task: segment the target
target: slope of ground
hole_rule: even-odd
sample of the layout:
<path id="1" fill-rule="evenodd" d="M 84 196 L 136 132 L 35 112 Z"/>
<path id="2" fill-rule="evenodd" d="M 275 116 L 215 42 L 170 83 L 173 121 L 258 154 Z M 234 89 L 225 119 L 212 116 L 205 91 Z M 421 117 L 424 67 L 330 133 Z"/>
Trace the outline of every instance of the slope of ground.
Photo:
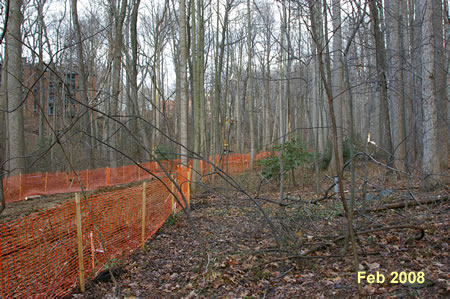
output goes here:
<path id="1" fill-rule="evenodd" d="M 251 200 L 241 194 L 228 192 L 226 197 L 207 193 L 192 200 L 191 222 L 184 213 L 171 218 L 148 243 L 145 251 L 139 251 L 123 261 L 114 261 L 114 271 L 118 279 L 117 289 L 106 273 L 89 283 L 85 294 L 73 294 L 74 298 L 89 298 L 112 297 L 118 293 L 124 298 L 161 298 L 174 297 L 197 298 L 311 298 L 354 297 L 358 294 L 350 250 L 345 257 L 340 256 L 343 241 L 336 241 L 336 237 L 342 234 L 344 219 L 339 201 L 335 199 L 328 199 L 316 204 L 310 203 L 314 196 L 307 186 L 298 188 L 294 198 L 303 198 L 284 201 L 281 206 L 278 202 L 277 193 L 267 191 L 259 196 L 257 203 L 273 220 L 281 248 L 277 248 L 272 229 Z M 425 229 L 425 236 L 419 240 L 416 229 L 399 228 L 361 234 L 358 241 L 359 267 L 368 274 L 378 272 L 386 277 L 384 283 L 361 283 L 364 293 L 382 298 L 444 298 L 450 295 L 449 264 L 449 213 L 448 190 L 432 193 L 414 193 L 417 200 L 435 199 L 434 203 L 417 205 L 406 209 L 390 209 L 377 212 L 368 212 L 364 218 L 358 217 L 355 225 L 359 231 L 403 225 L 412 225 Z M 409 277 L 423 272 L 424 280 L 423 284 L 391 283 L 393 272 L 415 273 Z M 395 195 L 373 199 L 369 208 L 398 201 Z M 322 247 L 306 256 L 299 257 L 314 248 Z M 198 232 L 200 240 L 192 228 L 192 222 Z"/>

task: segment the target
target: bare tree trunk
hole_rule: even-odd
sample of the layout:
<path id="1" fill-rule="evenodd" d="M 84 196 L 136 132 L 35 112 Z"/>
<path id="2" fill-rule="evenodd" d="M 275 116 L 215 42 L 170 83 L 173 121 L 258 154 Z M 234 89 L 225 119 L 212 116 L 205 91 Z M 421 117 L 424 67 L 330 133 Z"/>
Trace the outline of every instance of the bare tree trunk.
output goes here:
<path id="1" fill-rule="evenodd" d="M 4 178 L 6 174 L 4 164 L 3 164 L 7 156 L 6 154 L 7 144 L 7 138 L 6 134 L 7 130 L 7 126 L 6 122 L 8 106 L 7 91 L 7 76 L 8 76 L 6 67 L 8 62 L 7 61 L 6 48 L 5 53 L 2 60 L 3 62 L 1 70 L 1 77 L 3 82 L 0 86 L 0 214 L 6 207 L 4 195 L 3 176 Z"/>
<path id="2" fill-rule="evenodd" d="M 440 183 L 440 177 L 438 176 L 440 172 L 440 162 L 438 149 L 439 145 L 438 128 L 438 100 L 435 81 L 436 54 L 435 49 L 435 44 L 434 40 L 435 34 L 433 26 L 433 6 L 432 1 L 426 0 L 418 0 L 426 2 L 423 5 L 424 11 L 422 12 L 424 16 L 424 20 L 422 28 L 423 43 L 424 41 L 422 60 L 422 78 L 423 82 L 422 86 L 423 106 L 424 115 L 423 124 L 424 134 L 423 147 L 423 155 L 422 170 L 425 177 L 422 186 L 425 189 L 433 189 L 436 185 Z"/>
<path id="3" fill-rule="evenodd" d="M 188 159 L 187 155 L 188 129 L 187 119 L 188 101 L 187 69 L 187 48 L 186 33 L 187 29 L 186 16 L 186 0 L 181 0 L 179 9 L 180 27 L 180 52 L 179 73 L 179 77 L 181 88 L 180 92 L 181 96 L 180 115 L 180 136 L 181 150 L 180 148 L 181 162 L 182 164 L 187 166 Z"/>
<path id="4" fill-rule="evenodd" d="M 243 153 L 243 143 L 244 143 L 242 139 L 242 124 L 243 120 L 242 115 L 242 106 L 241 93 L 240 95 L 241 89 L 241 75 L 242 63 L 243 47 L 241 44 L 239 47 L 238 69 L 237 73 L 237 77 L 236 100 L 235 106 L 236 128 L 236 145 L 239 153 Z"/>
<path id="5" fill-rule="evenodd" d="M 204 69 L 203 64 L 204 48 L 202 35 L 204 34 L 202 26 L 203 26 L 203 0 L 197 0 L 197 6 L 193 5 L 193 14 L 192 31 L 193 35 L 191 41 L 192 41 L 193 57 L 193 90 L 194 120 L 194 153 L 201 155 L 202 150 L 201 137 L 203 130 L 201 120 L 203 95 L 204 89 L 203 75 Z M 193 164 L 192 181 L 198 182 L 200 178 L 200 159 L 194 159 Z M 197 185 L 195 183 L 192 190 L 194 191 Z"/>
<path id="6" fill-rule="evenodd" d="M 112 14 L 114 20 L 113 25 L 114 30 L 113 35 L 114 40 L 113 49 L 113 55 L 111 79 L 112 80 L 110 104 L 112 108 L 110 112 L 117 117 L 120 113 L 119 108 L 119 98 L 121 86 L 121 70 L 122 62 L 123 26 L 126 15 L 127 0 L 116 0 L 121 2 L 120 7 L 114 0 L 111 4 Z M 120 144 L 117 122 L 112 122 L 112 130 L 113 136 L 109 136 L 111 139 L 111 146 L 114 148 L 118 148 Z M 119 156 L 117 152 L 114 152 L 111 165 L 116 168 L 118 165 Z"/>
<path id="7" fill-rule="evenodd" d="M 386 5 L 386 26 L 388 30 L 388 59 L 390 67 L 389 70 L 389 87 L 390 96 L 391 128 L 393 145 L 394 165 L 399 170 L 405 170 L 406 152 L 406 139 L 404 127 L 405 121 L 404 108 L 404 90 L 402 57 L 404 53 L 402 46 L 403 42 L 402 30 L 404 25 L 403 21 L 403 17 L 400 11 L 401 1 L 389 0 Z"/>
<path id="8" fill-rule="evenodd" d="M 137 29 L 138 11 L 140 4 L 141 0 L 136 0 L 133 7 L 131 15 L 130 24 L 131 55 L 131 78 L 130 82 L 131 86 L 131 99 L 133 110 L 133 117 L 137 118 L 132 124 L 133 131 L 142 139 L 146 150 L 143 155 L 139 155 L 141 151 L 136 151 L 140 158 L 145 157 L 145 160 L 150 161 L 150 156 L 147 151 L 150 151 L 151 145 L 147 132 L 145 130 L 145 125 L 140 118 L 141 116 L 139 105 L 139 96 L 138 94 L 139 90 L 137 78 L 138 72 L 137 68 L 138 60 L 138 51 Z"/>
<path id="9" fill-rule="evenodd" d="M 71 4 L 73 25 L 75 30 L 76 38 L 76 42 L 77 56 L 79 72 L 79 88 L 81 97 L 80 102 L 81 104 L 80 111 L 82 115 L 82 120 L 80 124 L 81 130 L 83 135 L 81 137 L 82 147 L 85 153 L 85 157 L 88 157 L 88 168 L 93 167 L 94 161 L 93 149 L 91 144 L 91 140 L 90 134 L 91 134 L 89 114 L 89 101 L 87 93 L 87 82 L 86 75 L 85 64 L 83 56 L 83 48 L 80 25 L 78 19 L 77 4 L 77 0 L 72 0 Z"/>
<path id="10" fill-rule="evenodd" d="M 250 135 L 250 169 L 253 169 L 254 160 L 255 156 L 255 150 L 256 152 L 255 145 L 254 114 L 255 113 L 254 109 L 253 86 L 252 60 L 253 48 L 252 35 L 251 12 L 250 0 L 247 0 L 247 23 L 248 29 L 247 27 L 248 33 L 247 39 L 248 61 L 248 77 L 247 90 L 249 118 L 250 126 L 249 125 Z"/>
<path id="11" fill-rule="evenodd" d="M 382 138 L 388 154 L 387 161 L 388 166 L 392 166 L 393 160 L 392 155 L 393 149 L 391 133 L 391 129 L 389 114 L 386 73 L 386 59 L 384 39 L 381 29 L 380 30 L 379 14 L 376 1 L 369 1 L 370 8 L 375 40 L 376 54 L 376 65 L 378 76 L 378 82 L 380 91 L 381 117 L 380 121 L 381 129 L 385 129 L 379 134 L 385 138 Z"/>
<path id="12" fill-rule="evenodd" d="M 341 171 L 344 165 L 343 150 L 343 118 L 344 94 L 343 74 L 342 41 L 341 18 L 341 13 L 340 0 L 333 0 L 332 7 L 333 17 L 332 21 L 334 34 L 333 39 L 333 61 L 332 82 L 333 96 L 334 94 L 333 104 L 336 115 L 337 135 L 338 145 L 339 167 L 337 170 L 334 165 L 336 165 L 334 155 L 333 155 L 330 163 L 331 171 L 334 177 L 337 177 L 337 173 Z"/>
<path id="13" fill-rule="evenodd" d="M 266 95 L 264 109 L 265 116 L 264 133 L 264 137 L 263 141 L 264 149 L 268 150 L 270 148 L 271 132 L 270 120 L 271 110 L 271 106 L 270 83 L 270 69 L 271 37 L 271 33 L 266 34 L 266 59 L 265 63 L 266 68 L 265 73 L 266 80 L 265 81 L 265 89 Z"/>
<path id="14" fill-rule="evenodd" d="M 22 82 L 23 81 L 22 70 L 22 41 L 21 26 L 23 17 L 21 12 L 22 0 L 10 0 L 10 13 L 8 21 L 8 26 L 6 36 L 6 45 L 8 53 L 7 65 L 8 111 L 9 154 L 10 164 L 10 175 L 16 175 L 25 171 L 25 159 L 24 130 Z"/>
<path id="15" fill-rule="evenodd" d="M 438 119 L 437 117 L 438 132 L 439 156 L 441 169 L 447 169 L 448 165 L 448 139 L 449 135 L 448 112 L 447 107 L 448 103 L 447 92 L 448 87 L 447 84 L 447 73 L 448 69 L 445 62 L 445 57 L 443 45 L 444 40 L 443 38 L 442 17 L 443 13 L 442 6 L 442 0 L 428 0 L 432 1 L 433 19 L 434 50 L 435 54 L 434 67 L 434 80 L 437 103 Z"/>
<path id="16" fill-rule="evenodd" d="M 43 53 L 43 21 L 44 23 L 43 16 L 43 7 L 44 3 L 40 0 L 38 3 L 39 33 L 38 39 L 39 47 L 38 49 L 39 53 L 39 66 L 38 68 L 41 73 L 41 77 L 39 80 L 39 103 L 40 107 L 39 112 L 39 137 L 42 146 L 45 138 L 44 125 L 44 115 L 47 110 L 44 106 L 45 105 L 44 82 L 44 76 Z"/>
<path id="17" fill-rule="evenodd" d="M 159 38 L 156 38 L 155 45 L 154 67 L 153 84 L 154 103 L 153 104 L 153 124 L 156 128 L 151 132 L 153 133 L 152 142 L 152 154 L 155 155 L 156 148 L 159 146 L 160 140 L 160 135 L 161 135 L 159 130 L 162 130 L 161 121 L 161 114 L 162 112 L 160 102 L 160 81 L 159 83 L 160 65 L 161 64 L 160 57 L 161 53 L 160 52 Z M 157 34 L 158 36 L 158 28 L 156 28 Z"/>

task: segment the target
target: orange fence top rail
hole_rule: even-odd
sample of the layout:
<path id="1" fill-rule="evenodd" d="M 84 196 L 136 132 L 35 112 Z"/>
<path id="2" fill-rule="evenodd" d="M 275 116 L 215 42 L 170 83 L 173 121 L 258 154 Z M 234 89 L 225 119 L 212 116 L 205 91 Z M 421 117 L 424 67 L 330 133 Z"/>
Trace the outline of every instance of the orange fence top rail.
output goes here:
<path id="1" fill-rule="evenodd" d="M 163 172 L 163 168 L 169 172 L 174 172 L 180 163 L 180 160 L 167 160 L 158 162 L 151 162 L 141 163 L 140 167 L 136 165 L 129 165 L 116 168 L 103 168 L 83 170 L 76 172 L 52 172 L 24 174 L 3 178 L 4 194 L 6 203 L 9 203 L 23 200 L 30 196 L 39 195 L 48 195 L 62 193 L 78 192 L 81 191 L 81 185 L 87 191 L 126 183 L 130 183 L 153 177 L 149 172 L 160 176 Z M 213 162 L 217 165 L 229 173 L 239 172 L 248 167 L 250 156 L 247 154 L 230 154 L 220 157 L 217 154 Z M 212 165 L 205 162 L 201 166 L 201 170 L 203 174 L 213 171 Z M 267 152 L 261 152 L 255 156 L 255 160 L 263 158 L 271 154 Z"/>

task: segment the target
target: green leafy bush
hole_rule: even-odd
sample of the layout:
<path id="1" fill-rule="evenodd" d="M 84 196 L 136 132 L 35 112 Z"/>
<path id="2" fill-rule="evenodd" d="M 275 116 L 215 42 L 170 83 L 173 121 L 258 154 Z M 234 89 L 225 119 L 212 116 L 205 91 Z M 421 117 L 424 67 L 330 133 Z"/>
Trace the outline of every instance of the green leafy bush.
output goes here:
<path id="1" fill-rule="evenodd" d="M 177 158 L 176 151 L 171 148 L 171 147 L 167 145 L 161 144 L 156 148 L 155 153 L 157 160 L 170 160 L 175 159 Z"/>
<path id="2" fill-rule="evenodd" d="M 311 160 L 312 154 L 308 152 L 303 144 L 300 140 L 294 139 L 293 140 L 285 142 L 282 156 L 283 158 L 283 170 L 286 172 L 295 169 L 299 166 Z M 257 161 L 257 165 L 263 167 L 262 174 L 267 179 L 275 177 L 279 177 L 280 173 L 280 160 L 279 156 L 272 155 L 271 157 Z M 280 152 L 282 147 L 280 144 L 272 148 L 272 152 Z"/>
<path id="3" fill-rule="evenodd" d="M 321 170 L 327 170 L 331 161 L 332 155 L 334 155 L 333 150 L 333 146 L 331 142 L 331 140 L 328 144 L 327 149 L 324 153 L 320 154 L 319 159 L 319 166 Z M 343 145 L 343 155 L 344 163 L 346 163 L 350 158 L 350 141 L 349 139 L 345 139 Z"/>

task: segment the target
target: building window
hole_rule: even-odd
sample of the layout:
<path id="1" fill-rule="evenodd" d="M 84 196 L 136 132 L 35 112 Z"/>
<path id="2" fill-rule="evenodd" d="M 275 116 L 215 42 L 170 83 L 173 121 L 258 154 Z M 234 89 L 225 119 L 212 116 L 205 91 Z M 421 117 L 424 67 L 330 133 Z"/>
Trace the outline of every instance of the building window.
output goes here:
<path id="1" fill-rule="evenodd" d="M 76 86 L 75 81 L 75 73 L 69 73 L 66 75 L 67 79 L 67 83 L 71 91 L 74 91 Z"/>
<path id="2" fill-rule="evenodd" d="M 50 95 L 48 101 L 48 115 L 54 115 L 54 96 L 52 95 Z"/>
<path id="3" fill-rule="evenodd" d="M 37 113 L 38 111 L 38 99 L 36 95 L 33 97 L 34 101 L 34 106 L 33 104 L 34 108 L 33 109 L 34 113 Z"/>

